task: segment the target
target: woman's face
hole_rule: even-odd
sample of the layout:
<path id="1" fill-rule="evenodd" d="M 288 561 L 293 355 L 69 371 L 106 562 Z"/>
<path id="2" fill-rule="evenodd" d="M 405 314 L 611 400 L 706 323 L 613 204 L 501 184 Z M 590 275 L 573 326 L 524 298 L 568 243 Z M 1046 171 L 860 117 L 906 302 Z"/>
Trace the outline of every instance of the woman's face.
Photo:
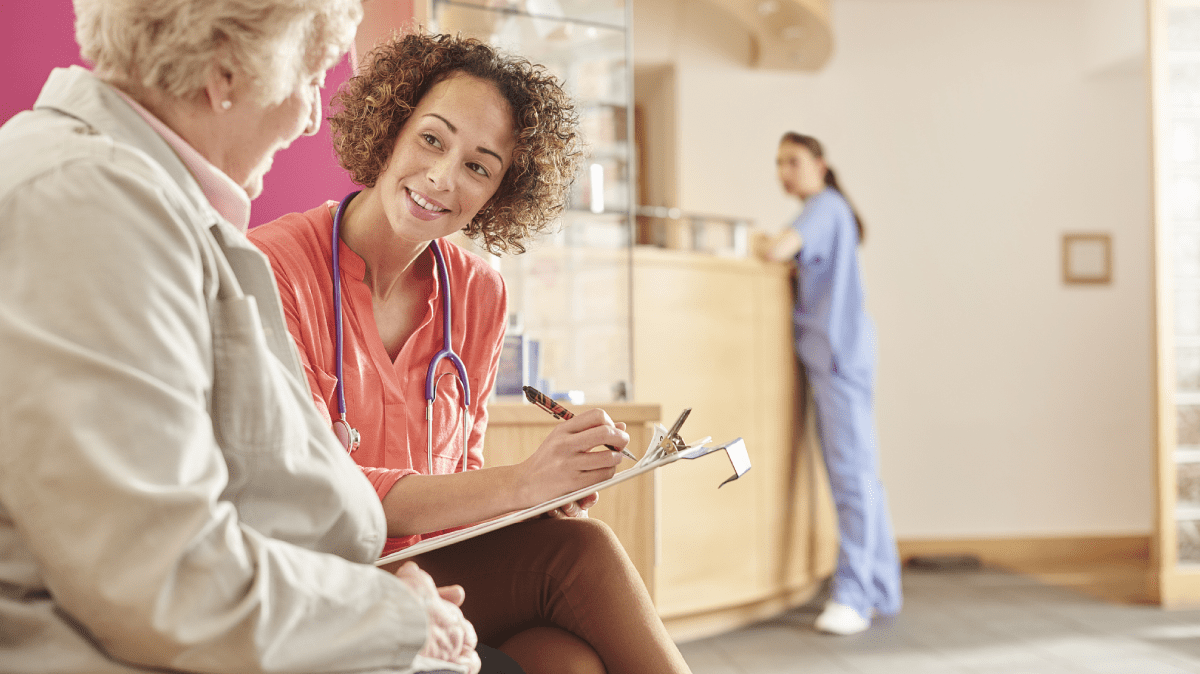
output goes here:
<path id="1" fill-rule="evenodd" d="M 780 144 L 777 156 L 777 171 L 781 185 L 786 193 L 801 199 L 806 199 L 822 191 L 825 187 L 826 164 L 823 159 L 815 157 L 811 151 L 803 145 L 786 141 Z"/>
<path id="2" fill-rule="evenodd" d="M 265 105 L 256 102 L 251 92 L 243 92 L 228 111 L 231 123 L 228 127 L 233 129 L 231 142 L 227 147 L 225 163 L 221 168 L 245 190 L 252 200 L 262 192 L 264 176 L 272 166 L 274 153 L 288 147 L 299 135 L 314 135 L 321 125 L 321 88 L 324 82 L 325 70 L 306 79 L 283 102 Z"/>
<path id="3" fill-rule="evenodd" d="M 516 142 L 511 107 L 493 83 L 469 75 L 455 74 L 433 86 L 418 103 L 398 134 L 389 161 L 375 185 L 390 226 L 401 239 L 417 244 L 447 235 L 465 228 L 494 195 L 510 165 Z"/>

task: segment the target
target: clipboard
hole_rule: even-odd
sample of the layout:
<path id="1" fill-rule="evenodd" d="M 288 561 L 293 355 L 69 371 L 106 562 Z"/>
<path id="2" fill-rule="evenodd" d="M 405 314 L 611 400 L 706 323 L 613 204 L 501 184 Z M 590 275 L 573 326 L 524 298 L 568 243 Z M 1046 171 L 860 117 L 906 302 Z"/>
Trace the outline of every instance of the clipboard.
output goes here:
<path id="1" fill-rule="evenodd" d="M 374 563 L 379 566 L 399 561 L 457 543 L 551 511 L 612 486 L 650 472 L 681 459 L 692 460 L 721 451 L 725 452 L 735 473 L 719 485 L 718 488 L 741 477 L 752 467 L 742 437 L 720 445 L 708 446 L 709 437 L 688 446 L 677 433 L 690 412 L 688 407 L 680 416 L 669 430 L 660 424 L 655 424 L 655 433 L 642 458 L 631 468 L 617 473 L 611 478 L 531 507 L 510 513 L 451 532 L 423 540 L 413 545 L 381 558 Z"/>

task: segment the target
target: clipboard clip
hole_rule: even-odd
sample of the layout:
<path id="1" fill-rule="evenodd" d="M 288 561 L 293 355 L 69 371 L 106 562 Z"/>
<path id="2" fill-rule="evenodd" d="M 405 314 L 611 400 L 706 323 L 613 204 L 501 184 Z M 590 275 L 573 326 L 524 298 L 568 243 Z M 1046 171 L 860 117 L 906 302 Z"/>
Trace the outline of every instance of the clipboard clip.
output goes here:
<path id="1" fill-rule="evenodd" d="M 687 446 L 679 434 L 680 429 L 691 412 L 691 408 L 685 408 L 658 445 L 659 454 L 662 455 L 676 453 L 686 450 Z"/>
<path id="2" fill-rule="evenodd" d="M 718 488 L 741 477 L 752 468 L 751 464 L 743 438 L 739 438 L 724 444 L 710 447 L 706 446 L 698 446 L 680 453 L 681 458 L 693 460 L 717 451 L 724 451 L 731 463 L 735 473 L 719 485 Z"/>
<path id="3" fill-rule="evenodd" d="M 678 433 L 690 413 L 691 409 L 685 408 L 670 429 L 665 431 L 658 441 L 652 444 L 639 463 L 653 462 L 669 455 L 674 455 L 678 458 L 693 460 L 717 451 L 724 451 L 732 464 L 735 474 L 723 482 L 718 488 L 739 478 L 751 469 L 751 464 L 744 441 L 740 437 L 723 445 L 705 446 L 711 438 L 705 437 L 693 446 L 689 446 Z M 662 429 L 661 425 L 656 427 Z"/>

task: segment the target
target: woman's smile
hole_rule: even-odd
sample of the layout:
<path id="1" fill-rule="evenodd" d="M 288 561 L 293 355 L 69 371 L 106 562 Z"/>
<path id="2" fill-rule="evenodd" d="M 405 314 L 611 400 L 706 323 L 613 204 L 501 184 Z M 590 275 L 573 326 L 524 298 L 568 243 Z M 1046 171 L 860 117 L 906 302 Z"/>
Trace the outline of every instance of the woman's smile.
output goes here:
<path id="1" fill-rule="evenodd" d="M 421 220 L 431 221 L 439 217 L 444 213 L 450 211 L 437 202 L 425 196 L 413 191 L 409 188 L 405 188 L 408 197 L 410 213 Z"/>

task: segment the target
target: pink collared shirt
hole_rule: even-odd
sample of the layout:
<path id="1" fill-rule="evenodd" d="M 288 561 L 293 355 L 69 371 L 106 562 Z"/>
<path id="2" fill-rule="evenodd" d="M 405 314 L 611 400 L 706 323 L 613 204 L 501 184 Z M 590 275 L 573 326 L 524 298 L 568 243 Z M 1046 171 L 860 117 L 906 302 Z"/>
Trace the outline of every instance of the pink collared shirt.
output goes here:
<path id="1" fill-rule="evenodd" d="M 250 215 L 250 199 L 243 188 L 196 150 L 174 131 L 131 97 L 114 87 L 115 91 L 171 146 L 197 181 L 209 202 L 220 215 L 243 232 L 248 231 Z"/>

